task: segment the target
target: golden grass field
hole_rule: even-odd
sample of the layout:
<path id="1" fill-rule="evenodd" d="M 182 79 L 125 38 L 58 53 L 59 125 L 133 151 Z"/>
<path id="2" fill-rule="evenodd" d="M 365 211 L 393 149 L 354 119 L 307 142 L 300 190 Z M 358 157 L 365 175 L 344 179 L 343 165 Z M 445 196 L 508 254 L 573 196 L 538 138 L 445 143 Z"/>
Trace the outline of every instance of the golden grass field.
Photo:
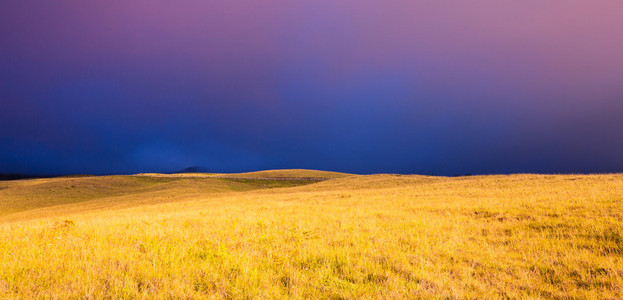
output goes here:
<path id="1" fill-rule="evenodd" d="M 569 298 L 590 299 L 623 298 L 623 174 L 591 175 L 529 175 L 446 177 L 406 175 L 353 175 L 301 170 L 282 170 L 239 175 L 243 177 L 326 177 L 334 179 L 321 182 L 282 181 L 214 178 L 219 174 L 171 175 L 154 174 L 0 181 L 0 298 L 315 298 L 356 299 L 405 298 Z"/>

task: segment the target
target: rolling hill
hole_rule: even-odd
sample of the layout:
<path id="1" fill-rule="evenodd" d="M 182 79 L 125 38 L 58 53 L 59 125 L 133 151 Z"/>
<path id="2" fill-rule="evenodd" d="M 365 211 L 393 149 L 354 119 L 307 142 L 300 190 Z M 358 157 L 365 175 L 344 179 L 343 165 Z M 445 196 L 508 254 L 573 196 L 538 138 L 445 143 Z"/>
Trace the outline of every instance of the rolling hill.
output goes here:
<path id="1" fill-rule="evenodd" d="M 623 174 L 586 175 L 541 175 L 525 174 L 497 176 L 444 177 L 409 175 L 357 175 L 305 170 L 277 170 L 238 174 L 141 174 L 137 175 L 0 181 L 0 298 L 343 298 L 622 298 L 623 287 Z M 316 182 L 297 180 L 271 180 L 271 178 L 318 177 L 333 179 Z"/>

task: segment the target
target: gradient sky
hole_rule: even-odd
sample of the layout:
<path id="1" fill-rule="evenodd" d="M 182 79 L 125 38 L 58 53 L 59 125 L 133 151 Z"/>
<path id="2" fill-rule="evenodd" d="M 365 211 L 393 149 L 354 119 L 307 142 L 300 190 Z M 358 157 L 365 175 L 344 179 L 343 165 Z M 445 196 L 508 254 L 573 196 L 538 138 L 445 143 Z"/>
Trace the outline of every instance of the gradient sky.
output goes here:
<path id="1" fill-rule="evenodd" d="M 0 2 L 0 171 L 38 174 L 163 172 L 198 166 L 225 172 L 280 168 L 312 168 L 360 173 L 477 174 L 531 172 L 550 173 L 623 171 L 623 1 L 550 0 L 507 1 L 495 0 L 464 1 L 268 0 L 258 1 L 162 0 L 52 1 L 4 0 Z"/>

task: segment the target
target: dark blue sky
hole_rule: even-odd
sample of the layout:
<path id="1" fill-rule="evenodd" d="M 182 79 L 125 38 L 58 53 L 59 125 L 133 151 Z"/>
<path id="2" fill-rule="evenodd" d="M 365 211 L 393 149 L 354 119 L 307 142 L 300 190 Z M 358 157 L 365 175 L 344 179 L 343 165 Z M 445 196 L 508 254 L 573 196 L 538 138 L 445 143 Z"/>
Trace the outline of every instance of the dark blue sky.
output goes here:
<path id="1" fill-rule="evenodd" d="M 84 173 L 124 173 L 179 170 L 192 165 L 226 172 L 281 168 L 308 168 L 364 173 L 472 174 L 531 172 L 623 172 L 623 1 L 444 1 L 294 1 L 278 0 L 256 1 L 68 1 L 5 0 L 0 3 L 0 172 L 51 174 Z"/>

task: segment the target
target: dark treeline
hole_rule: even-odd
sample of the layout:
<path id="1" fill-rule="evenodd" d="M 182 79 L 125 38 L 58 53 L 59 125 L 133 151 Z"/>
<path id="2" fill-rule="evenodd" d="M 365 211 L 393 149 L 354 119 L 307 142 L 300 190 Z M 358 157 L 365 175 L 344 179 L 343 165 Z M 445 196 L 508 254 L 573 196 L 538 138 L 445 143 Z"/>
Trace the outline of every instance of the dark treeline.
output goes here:
<path id="1" fill-rule="evenodd" d="M 47 176 L 31 175 L 15 173 L 0 173 L 0 181 L 5 180 L 10 180 L 27 179 L 40 178 L 44 178 L 55 177 L 53 176 Z"/>

